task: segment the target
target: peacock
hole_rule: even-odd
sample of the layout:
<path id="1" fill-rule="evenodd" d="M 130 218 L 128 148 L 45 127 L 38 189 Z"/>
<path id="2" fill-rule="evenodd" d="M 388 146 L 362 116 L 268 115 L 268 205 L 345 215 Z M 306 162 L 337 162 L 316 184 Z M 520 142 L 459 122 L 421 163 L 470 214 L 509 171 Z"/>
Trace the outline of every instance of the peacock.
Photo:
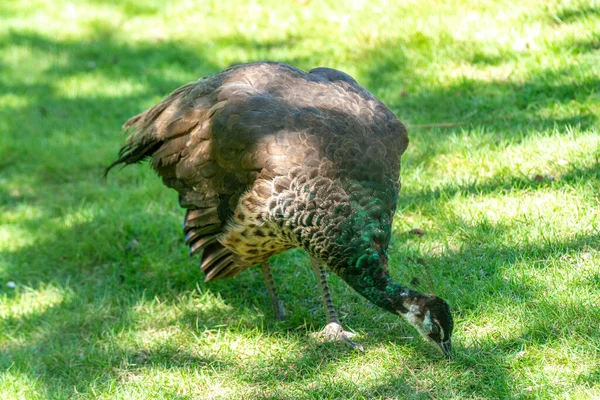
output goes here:
<path id="1" fill-rule="evenodd" d="M 207 281 L 231 278 L 253 266 L 259 265 L 276 319 L 284 319 L 285 309 L 274 283 L 269 257 L 293 248 L 301 248 L 308 253 L 321 290 L 327 323 L 322 332 L 329 340 L 340 340 L 355 348 L 363 348 L 352 340 L 353 334 L 343 329 L 333 304 L 327 281 L 326 268 L 338 275 L 352 288 L 375 305 L 402 317 L 448 358 L 451 354 L 452 316 L 447 301 L 433 295 L 418 292 L 393 281 L 388 271 L 388 247 L 399 194 L 400 158 L 409 144 L 406 129 L 393 112 L 346 73 L 331 68 L 316 68 L 307 72 L 279 62 L 255 62 L 234 66 L 181 87 L 158 104 L 128 120 L 123 128 L 132 131 L 118 157 L 105 172 L 119 164 L 130 165 L 148 158 L 165 185 L 178 191 L 180 206 L 186 210 L 183 228 L 190 255 L 201 253 L 201 267 Z"/>

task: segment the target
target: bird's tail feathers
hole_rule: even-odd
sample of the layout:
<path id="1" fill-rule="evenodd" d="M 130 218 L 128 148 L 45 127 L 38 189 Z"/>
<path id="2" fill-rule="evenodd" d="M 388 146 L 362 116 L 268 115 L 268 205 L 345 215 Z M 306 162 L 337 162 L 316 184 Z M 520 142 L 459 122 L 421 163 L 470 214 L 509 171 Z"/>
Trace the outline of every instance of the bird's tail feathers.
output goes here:
<path id="1" fill-rule="evenodd" d="M 182 105 L 183 99 L 192 87 L 194 83 L 190 83 L 179 88 L 172 93 L 165 99 L 153 107 L 141 113 L 134 116 L 123 124 L 123 130 L 133 131 L 127 139 L 127 143 L 120 149 L 118 159 L 106 168 L 104 175 L 105 177 L 112 168 L 120 164 L 128 165 L 140 162 L 151 156 L 167 140 L 174 138 L 178 132 L 173 132 L 174 123 L 182 118 L 180 114 L 186 109 Z"/>
<path id="2" fill-rule="evenodd" d="M 119 152 L 119 158 L 108 166 L 105 170 L 104 175 L 106 177 L 112 168 L 120 164 L 124 164 L 124 166 L 140 162 L 153 154 L 160 146 L 161 142 L 157 140 L 145 140 L 138 142 L 132 142 L 128 143 L 121 148 Z"/>

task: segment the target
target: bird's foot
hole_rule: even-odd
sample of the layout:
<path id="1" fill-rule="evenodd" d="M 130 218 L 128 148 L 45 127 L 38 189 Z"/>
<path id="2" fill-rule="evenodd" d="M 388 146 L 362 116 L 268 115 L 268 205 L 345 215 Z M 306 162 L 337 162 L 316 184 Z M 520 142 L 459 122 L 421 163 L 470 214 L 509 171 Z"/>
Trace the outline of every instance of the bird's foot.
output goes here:
<path id="1" fill-rule="evenodd" d="M 275 301 L 277 302 L 273 302 L 273 307 L 275 319 L 279 321 L 283 321 L 284 320 L 286 316 L 286 312 L 285 307 L 283 301 L 279 300 Z"/>
<path id="2" fill-rule="evenodd" d="M 353 349 L 364 351 L 363 346 L 360 344 L 355 342 L 350 338 L 357 336 L 354 333 L 343 330 L 342 326 L 338 323 L 334 322 L 329 322 L 325 327 L 318 335 L 325 338 L 325 340 L 332 341 L 341 341 Z"/>

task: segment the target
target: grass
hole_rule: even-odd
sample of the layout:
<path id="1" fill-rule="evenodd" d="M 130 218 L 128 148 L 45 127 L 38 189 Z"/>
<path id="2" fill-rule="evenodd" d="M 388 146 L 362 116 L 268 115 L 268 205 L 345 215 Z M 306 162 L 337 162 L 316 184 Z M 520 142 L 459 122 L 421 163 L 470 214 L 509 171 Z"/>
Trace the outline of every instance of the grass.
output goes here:
<path id="1" fill-rule="evenodd" d="M 542 399 L 599 399 L 600 395 L 600 4 L 596 0 L 503 2 L 497 0 L 394 2 L 208 1 L 14 0 L 0 5 L 0 399 L 128 398 L 205 399 L 263 398 Z M 281 60 L 305 69 L 324 65 L 347 71 L 384 101 L 410 126 L 411 145 L 403 160 L 403 186 L 392 240 L 391 273 L 400 281 L 447 298 L 456 314 L 455 360 L 441 360 L 404 322 L 370 305 L 333 276 L 334 299 L 346 326 L 358 332 L 364 354 L 312 337 L 325 323 L 306 255 L 296 250 L 275 259 L 277 281 L 290 317 L 282 323 L 274 322 L 259 271 L 251 270 L 230 281 L 205 284 L 194 259 L 188 259 L 180 230 L 182 215 L 173 192 L 164 188 L 147 166 L 128 168 L 102 181 L 103 168 L 113 160 L 124 138 L 118 134 L 122 121 L 154 103 L 181 84 L 234 64 L 259 59 Z M 413 227 L 425 230 L 423 238 L 408 234 Z"/>

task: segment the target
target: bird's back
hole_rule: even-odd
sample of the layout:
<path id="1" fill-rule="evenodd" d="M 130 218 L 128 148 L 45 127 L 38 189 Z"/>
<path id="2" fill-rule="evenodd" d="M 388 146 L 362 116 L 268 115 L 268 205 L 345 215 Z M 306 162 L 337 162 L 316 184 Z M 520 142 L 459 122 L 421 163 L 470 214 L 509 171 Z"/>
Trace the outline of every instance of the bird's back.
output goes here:
<path id="1" fill-rule="evenodd" d="M 392 217 L 397 200 L 400 157 L 408 143 L 405 129 L 390 110 L 348 75 L 332 69 L 319 68 L 307 73 L 281 63 L 261 62 L 236 66 L 178 89 L 161 103 L 128 121 L 124 127 L 135 129 L 116 163 L 133 163 L 151 155 L 153 166 L 166 185 L 179 191 L 181 205 L 187 210 L 184 228 L 192 254 L 204 248 L 202 266 L 208 280 L 232 276 L 272 255 L 293 247 L 302 247 L 331 266 L 346 252 L 343 242 L 357 240 L 358 231 L 371 230 L 366 239 L 386 250 Z"/>

